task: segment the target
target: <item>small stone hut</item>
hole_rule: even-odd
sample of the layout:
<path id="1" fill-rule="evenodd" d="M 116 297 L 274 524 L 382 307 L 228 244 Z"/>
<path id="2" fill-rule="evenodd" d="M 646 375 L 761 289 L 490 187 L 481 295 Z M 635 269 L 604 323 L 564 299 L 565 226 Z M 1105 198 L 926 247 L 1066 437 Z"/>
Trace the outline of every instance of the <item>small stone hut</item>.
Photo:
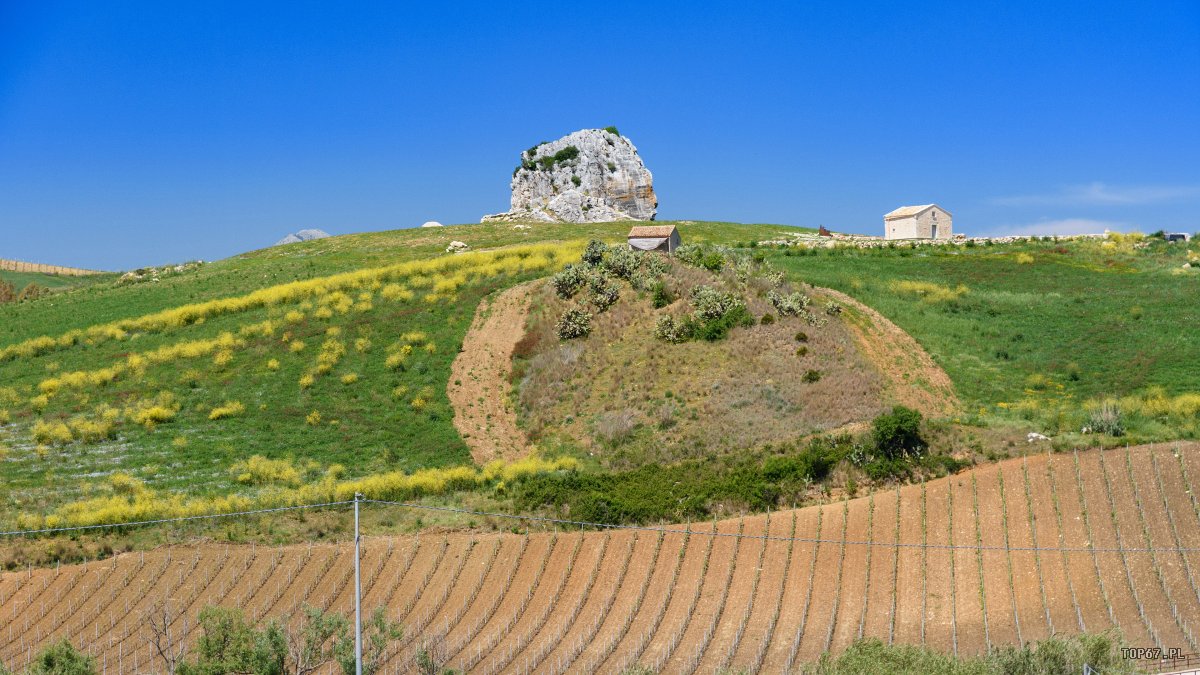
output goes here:
<path id="1" fill-rule="evenodd" d="M 628 235 L 628 242 L 631 250 L 652 251 L 661 251 L 669 254 L 679 247 L 681 238 L 675 225 L 657 225 L 655 226 L 636 226 L 631 229 Z"/>
<path id="2" fill-rule="evenodd" d="M 896 209 L 884 216 L 884 239 L 948 239 L 953 237 L 951 213 L 935 204 L 913 206 L 904 206 Z"/>

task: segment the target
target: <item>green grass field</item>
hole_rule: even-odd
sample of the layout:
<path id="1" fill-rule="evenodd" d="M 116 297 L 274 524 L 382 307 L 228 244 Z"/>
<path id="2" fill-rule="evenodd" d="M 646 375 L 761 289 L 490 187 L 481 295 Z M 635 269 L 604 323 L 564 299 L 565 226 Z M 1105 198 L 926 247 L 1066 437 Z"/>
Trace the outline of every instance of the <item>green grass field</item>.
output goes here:
<path id="1" fill-rule="evenodd" d="M 34 284 L 54 290 L 86 286 L 111 280 L 114 275 L 98 275 L 76 276 L 55 275 L 29 272 L 17 272 L 5 270 L 0 270 L 0 281 L 5 281 L 14 285 L 18 292 L 30 284 Z"/>
<path id="2" fill-rule="evenodd" d="M 621 240 L 627 224 L 594 226 L 539 225 L 528 231 L 496 224 L 356 235 L 257 251 L 151 282 L 123 285 L 111 280 L 38 301 L 0 308 L 0 445 L 4 456 L 0 508 L 5 515 L 49 513 L 65 503 L 155 493 L 145 500 L 159 510 L 169 495 L 216 499 L 229 495 L 293 502 L 298 496 L 277 497 L 270 494 L 316 483 L 471 464 L 466 447 L 454 428 L 445 391 L 451 364 L 481 298 L 498 289 L 552 272 L 566 260 L 551 244 L 496 258 L 447 255 L 446 243 L 461 239 L 477 249 L 592 236 Z M 786 227 L 708 223 L 692 225 L 694 237 L 728 242 L 744 236 L 770 236 Z M 252 456 L 283 461 L 259 477 L 234 466 Z M 321 287 L 312 293 L 276 298 L 287 283 L 309 280 Z M 99 519 L 107 504 L 93 503 L 81 521 Z M 170 311 L 188 304 L 200 305 L 185 318 Z M 265 288 L 265 302 L 244 304 L 244 299 Z M 413 262 L 405 272 L 375 273 Z M 338 281 L 346 271 L 367 277 Z M 36 338 L 70 336 L 61 344 Z"/>
<path id="3" fill-rule="evenodd" d="M 149 282 L 123 285 L 110 275 L 37 301 L 0 307 L 0 520 L 44 524 L 37 516 L 58 512 L 55 522 L 95 522 L 334 497 L 358 489 L 391 495 L 436 495 L 483 484 L 496 488 L 479 498 L 510 500 L 501 487 L 511 477 L 553 469 L 538 462 L 506 470 L 470 468 L 470 455 L 454 428 L 446 391 L 450 368 L 481 297 L 524 280 L 546 275 L 577 257 L 586 238 L 622 241 L 629 223 L 533 225 L 531 230 L 498 223 L 351 235 L 252 252 Z M 948 372 L 964 404 L 961 416 L 936 422 L 938 437 L 953 438 L 955 426 L 1047 431 L 1067 445 L 1195 437 L 1200 419 L 1200 383 L 1192 366 L 1200 357 L 1196 301 L 1200 271 L 1181 268 L 1198 248 L 1122 239 L 1114 242 L 1033 243 L 1008 246 L 878 251 L 754 248 L 794 279 L 842 290 L 872 306 L 912 334 Z M 777 238 L 785 226 L 681 222 L 684 240 L 730 244 Z M 1117 439 L 1077 433 L 1097 401 L 1108 397 L 1122 407 L 1127 434 Z M 700 471 L 679 467 L 703 488 L 716 486 L 726 459 Z M 448 256 L 444 249 L 452 239 L 467 242 L 473 251 L 500 249 L 497 254 Z M 584 458 L 585 471 L 610 471 Z M 613 474 L 612 486 L 633 481 Z"/>
<path id="4" fill-rule="evenodd" d="M 795 250 L 769 252 L 770 259 L 791 275 L 813 284 L 838 289 L 872 306 L 915 337 L 950 375 L 968 413 L 1035 420 L 1053 432 L 1077 430 L 1089 401 L 1124 397 L 1131 414 L 1138 405 L 1132 398 L 1175 404 L 1179 411 L 1147 415 L 1135 430 L 1147 440 L 1195 436 L 1200 430 L 1190 404 L 1177 398 L 1200 392 L 1200 378 L 1193 364 L 1200 362 L 1200 333 L 1194 328 L 1200 321 L 1200 270 L 1181 268 L 1198 247 L 1155 242 L 1144 248 L 1106 246 L 1098 242 L 1039 242 L 995 247 L 816 251 L 806 256 Z"/>

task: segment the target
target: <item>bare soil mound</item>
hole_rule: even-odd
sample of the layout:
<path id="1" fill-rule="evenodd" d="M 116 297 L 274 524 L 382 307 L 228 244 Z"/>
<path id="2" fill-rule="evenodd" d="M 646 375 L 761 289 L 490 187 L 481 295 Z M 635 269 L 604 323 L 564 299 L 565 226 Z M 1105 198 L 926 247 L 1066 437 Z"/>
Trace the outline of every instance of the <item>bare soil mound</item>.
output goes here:
<path id="1" fill-rule="evenodd" d="M 527 444 L 524 433 L 518 428 L 509 395 L 513 350 L 523 335 L 529 304 L 530 283 L 515 286 L 481 302 L 472 324 L 464 338 L 462 350 L 453 362 L 447 393 L 455 412 L 454 424 L 470 449 L 474 460 L 481 464 L 494 459 L 514 460 L 526 453 Z"/>
<path id="2" fill-rule="evenodd" d="M 1057 634 L 1118 629 L 1129 643 L 1194 650 L 1200 624 L 1200 512 L 1193 483 L 1200 478 L 1200 442 L 1013 459 L 950 477 L 842 502 L 711 524 L 670 526 L 668 535 L 649 530 L 516 534 L 455 533 L 365 540 L 363 567 L 364 607 L 382 606 L 407 625 L 406 638 L 390 650 L 387 672 L 408 668 L 415 649 L 433 644 L 449 656 L 448 667 L 474 673 L 519 671 L 616 673 L 636 663 L 673 672 L 723 667 L 754 672 L 784 672 L 863 637 L 930 646 L 964 656 Z M 65 636 L 117 672 L 161 670 L 150 651 L 143 615 L 165 597 L 182 610 L 177 626 L 194 642 L 197 613 L 208 603 L 244 607 L 256 617 L 292 616 L 303 602 L 350 613 L 353 606 L 347 543 L 273 548 L 208 544 L 167 548 L 81 565 L 0 574 L 0 663 L 18 670 L 45 644 Z"/>
<path id="3" fill-rule="evenodd" d="M 733 327 L 725 339 L 711 341 L 699 339 L 672 344 L 654 336 L 659 317 L 690 312 L 688 289 L 729 280 L 675 262 L 668 277 L 673 302 L 655 309 L 649 294 L 623 287 L 620 299 L 604 312 L 594 314 L 592 332 L 585 338 L 563 341 L 555 335 L 555 324 L 570 304 L 558 298 L 548 283 L 535 289 L 527 336 L 518 347 L 519 413 L 533 442 L 570 444 L 583 448 L 613 466 L 634 466 L 649 462 L 669 462 L 775 443 L 787 442 L 870 419 L 886 409 L 885 379 L 860 348 L 855 334 L 840 316 L 827 316 L 817 308 L 822 322 L 815 326 L 797 316 L 780 316 L 770 302 L 752 288 L 742 293 L 756 325 Z"/>

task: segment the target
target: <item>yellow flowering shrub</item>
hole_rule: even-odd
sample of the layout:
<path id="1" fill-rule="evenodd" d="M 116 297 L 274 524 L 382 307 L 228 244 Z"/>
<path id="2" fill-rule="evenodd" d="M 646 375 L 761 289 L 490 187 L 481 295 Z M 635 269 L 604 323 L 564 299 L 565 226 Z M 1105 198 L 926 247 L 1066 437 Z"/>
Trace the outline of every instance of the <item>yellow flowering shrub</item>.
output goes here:
<path id="1" fill-rule="evenodd" d="M 69 419 L 68 425 L 72 434 L 75 439 L 84 443 L 94 443 L 115 437 L 114 423 L 110 420 L 90 420 L 82 418 Z"/>
<path id="2" fill-rule="evenodd" d="M 322 417 L 319 411 L 314 410 L 307 415 L 305 419 L 307 424 L 311 426 L 315 426 L 319 425 Z"/>
<path id="3" fill-rule="evenodd" d="M 24 530 L 48 526 L 77 526 L 124 523 L 165 518 L 183 517 L 333 501 L 349 501 L 357 492 L 369 499 L 408 500 L 499 484 L 538 474 L 577 469 L 577 461 L 571 458 L 545 459 L 535 455 L 512 463 L 492 462 L 482 469 L 470 466 L 419 470 L 410 474 L 397 471 L 342 481 L 345 470 L 341 465 L 330 465 L 323 476 L 312 482 L 300 485 L 300 474 L 290 462 L 252 457 L 231 467 L 231 472 L 239 482 L 264 486 L 255 496 L 236 495 L 187 498 L 176 493 L 159 493 L 128 474 L 116 473 L 108 477 L 112 494 L 66 504 L 48 515 L 20 514 L 16 525 Z"/>
<path id="4" fill-rule="evenodd" d="M 254 455 L 248 459 L 237 462 L 231 466 L 229 471 L 239 483 L 255 485 L 274 484 L 297 486 L 301 483 L 301 474 L 290 461 L 285 459 L 277 460 L 269 459 L 260 455 Z"/>
<path id="5" fill-rule="evenodd" d="M 69 444 L 74 440 L 73 434 L 67 424 L 61 421 L 47 421 L 39 418 L 32 426 L 32 436 L 35 442 L 42 445 L 53 445 L 57 446 Z"/>
<path id="6" fill-rule="evenodd" d="M 245 411 L 244 405 L 238 401 L 227 401 L 224 405 L 213 408 L 208 415 L 209 420 L 217 420 L 240 415 Z"/>
<path id="7" fill-rule="evenodd" d="M 930 282 L 906 280 L 897 280 L 889 283 L 889 288 L 893 293 L 919 296 L 924 301 L 929 303 L 946 302 L 959 299 L 970 291 L 964 284 L 953 288 Z"/>
<path id="8" fill-rule="evenodd" d="M 414 296 L 412 291 L 399 284 L 392 283 L 384 286 L 381 291 L 381 296 L 387 300 L 401 302 L 411 300 Z"/>
<path id="9" fill-rule="evenodd" d="M 356 383 L 360 377 L 355 373 L 349 373 L 344 375 L 340 378 L 342 383 L 346 385 L 350 385 Z"/>
<path id="10" fill-rule="evenodd" d="M 270 370 L 274 371 L 280 369 L 280 362 L 276 359 L 273 358 L 268 360 L 266 367 Z"/>

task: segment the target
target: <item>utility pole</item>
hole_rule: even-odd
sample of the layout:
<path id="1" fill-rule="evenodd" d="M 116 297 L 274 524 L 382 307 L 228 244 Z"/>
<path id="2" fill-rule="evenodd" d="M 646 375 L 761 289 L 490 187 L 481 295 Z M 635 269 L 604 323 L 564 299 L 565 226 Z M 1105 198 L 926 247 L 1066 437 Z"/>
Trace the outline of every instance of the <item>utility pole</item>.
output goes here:
<path id="1" fill-rule="evenodd" d="M 361 608 L 360 543 L 359 521 L 360 503 L 362 497 L 361 493 L 354 493 L 354 544 L 355 600 L 355 675 L 362 675 L 362 641 Z"/>

